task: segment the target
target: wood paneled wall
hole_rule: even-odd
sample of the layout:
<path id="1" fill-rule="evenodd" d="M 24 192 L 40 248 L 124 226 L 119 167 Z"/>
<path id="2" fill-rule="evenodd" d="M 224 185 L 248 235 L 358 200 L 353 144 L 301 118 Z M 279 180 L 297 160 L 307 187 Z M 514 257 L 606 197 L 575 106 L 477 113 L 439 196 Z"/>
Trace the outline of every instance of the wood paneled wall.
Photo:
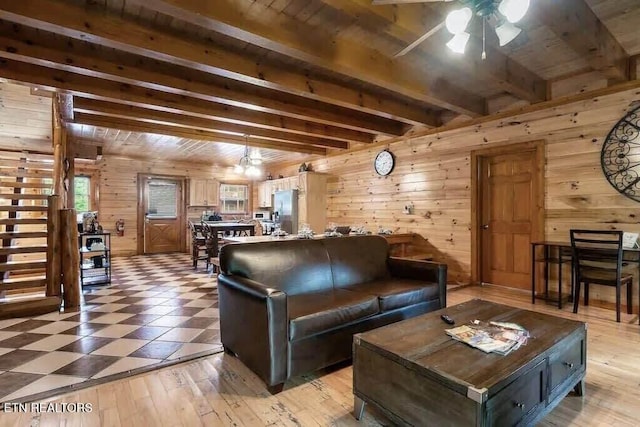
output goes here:
<path id="1" fill-rule="evenodd" d="M 616 192 L 605 179 L 600 169 L 600 151 L 604 140 L 612 127 L 634 103 L 640 101 L 640 92 L 636 89 L 609 95 L 438 133 L 415 137 L 312 161 L 313 170 L 329 174 L 327 220 L 346 225 L 363 224 L 374 233 L 379 226 L 399 232 L 418 232 L 437 249 L 436 259 L 448 264 L 450 282 L 468 283 L 470 276 L 471 172 L 470 155 L 472 150 L 502 144 L 509 144 L 541 139 L 546 141 L 545 195 L 546 215 L 545 235 L 547 239 L 568 241 L 570 228 L 616 229 L 640 232 L 640 205 Z M 388 147 L 396 157 L 396 167 L 389 177 L 378 177 L 373 169 L 373 160 L 377 152 Z M 613 300 L 612 289 L 595 286 L 590 298 Z M 296 173 L 297 164 L 275 171 L 286 176 Z M 403 206 L 413 203 L 414 209 L 411 214 L 403 214 Z"/>
<path id="2" fill-rule="evenodd" d="M 230 182 L 235 178 L 225 175 L 226 171 L 207 164 L 173 162 L 160 160 L 147 160 L 135 159 L 105 155 L 100 163 L 99 206 L 99 221 L 106 231 L 112 231 L 112 250 L 114 256 L 135 255 L 137 248 L 137 173 L 149 173 L 161 175 L 183 176 L 189 178 L 214 178 L 222 182 Z M 125 220 L 124 236 L 118 236 L 115 232 L 115 222 L 121 218 Z M 197 216 L 201 215 L 202 207 L 193 211 L 189 210 L 186 216 Z M 185 221 L 185 234 L 187 231 L 187 225 Z"/>
<path id="3" fill-rule="evenodd" d="M 52 152 L 51 146 L 52 122 L 51 112 L 52 98 L 44 96 L 32 96 L 29 87 L 0 82 L 0 148 L 15 150 L 23 149 L 44 152 Z"/>

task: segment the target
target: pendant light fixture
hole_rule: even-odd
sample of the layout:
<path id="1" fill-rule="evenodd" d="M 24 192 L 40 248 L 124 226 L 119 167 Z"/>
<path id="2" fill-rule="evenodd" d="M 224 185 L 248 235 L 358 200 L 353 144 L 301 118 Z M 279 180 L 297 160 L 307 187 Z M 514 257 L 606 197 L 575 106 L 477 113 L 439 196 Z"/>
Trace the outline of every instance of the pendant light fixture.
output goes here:
<path id="1" fill-rule="evenodd" d="M 248 141 L 249 135 L 245 135 L 245 147 L 243 156 L 240 159 L 238 163 L 234 168 L 234 172 L 238 174 L 242 174 L 246 176 L 251 178 L 255 178 L 259 177 L 262 173 L 261 169 L 258 166 L 262 164 L 262 158 L 260 153 L 257 149 L 253 151 L 252 155 L 250 157 L 249 152 Z"/>

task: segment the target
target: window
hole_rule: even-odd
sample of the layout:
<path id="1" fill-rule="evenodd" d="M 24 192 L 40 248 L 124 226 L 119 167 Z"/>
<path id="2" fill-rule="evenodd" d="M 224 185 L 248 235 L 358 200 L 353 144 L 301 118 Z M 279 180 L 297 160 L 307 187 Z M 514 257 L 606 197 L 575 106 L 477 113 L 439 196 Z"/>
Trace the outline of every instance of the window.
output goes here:
<path id="1" fill-rule="evenodd" d="M 158 217 L 173 218 L 177 217 L 177 209 L 178 183 L 174 181 L 162 180 L 156 179 L 148 182 L 148 216 L 156 216 Z"/>
<path id="2" fill-rule="evenodd" d="M 248 185 L 222 184 L 220 186 L 220 209 L 221 213 L 246 213 L 248 204 Z"/>
<path id="3" fill-rule="evenodd" d="M 74 183 L 75 207 L 77 212 L 86 212 L 91 211 L 91 178 L 88 176 L 74 176 Z"/>

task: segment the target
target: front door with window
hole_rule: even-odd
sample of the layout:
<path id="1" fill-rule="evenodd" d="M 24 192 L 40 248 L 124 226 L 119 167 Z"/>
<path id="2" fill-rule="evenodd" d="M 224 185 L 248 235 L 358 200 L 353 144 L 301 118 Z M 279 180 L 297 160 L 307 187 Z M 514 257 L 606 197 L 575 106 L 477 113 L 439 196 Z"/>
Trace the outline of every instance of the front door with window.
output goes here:
<path id="1" fill-rule="evenodd" d="M 144 207 L 144 253 L 148 254 L 178 252 L 183 250 L 184 243 L 183 214 L 183 180 L 163 177 L 143 176 L 143 198 L 142 203 Z"/>

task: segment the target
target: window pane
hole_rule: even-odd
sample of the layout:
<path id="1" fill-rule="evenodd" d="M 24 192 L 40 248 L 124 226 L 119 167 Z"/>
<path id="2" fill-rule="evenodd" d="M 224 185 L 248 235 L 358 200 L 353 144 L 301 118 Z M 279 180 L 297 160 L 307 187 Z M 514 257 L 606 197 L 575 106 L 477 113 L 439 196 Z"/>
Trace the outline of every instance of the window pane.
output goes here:
<path id="1" fill-rule="evenodd" d="M 154 180 L 149 183 L 148 214 L 150 216 L 177 217 L 177 186 L 175 182 L 171 181 L 162 181 Z"/>
<path id="2" fill-rule="evenodd" d="M 248 205 L 248 185 L 221 184 L 220 188 L 221 210 L 222 213 L 246 213 L 246 208 Z"/>
<path id="3" fill-rule="evenodd" d="M 74 176 L 74 185 L 75 207 L 76 211 L 81 212 L 86 212 L 91 210 L 90 201 L 90 178 L 86 176 Z"/>

